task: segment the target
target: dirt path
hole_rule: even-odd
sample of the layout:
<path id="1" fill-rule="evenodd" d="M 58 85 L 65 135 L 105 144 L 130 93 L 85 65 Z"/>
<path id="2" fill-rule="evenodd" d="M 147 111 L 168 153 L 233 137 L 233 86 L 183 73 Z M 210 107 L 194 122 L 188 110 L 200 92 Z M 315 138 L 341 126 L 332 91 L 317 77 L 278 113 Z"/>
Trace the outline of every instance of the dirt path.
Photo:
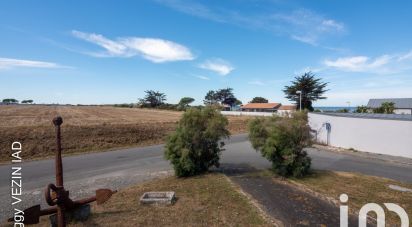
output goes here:
<path id="1" fill-rule="evenodd" d="M 272 177 L 259 175 L 256 170 L 244 165 L 240 166 L 231 165 L 222 167 L 224 173 L 228 175 L 233 182 L 238 185 L 243 191 L 251 196 L 262 208 L 266 213 L 285 226 L 340 226 L 340 215 L 339 207 L 295 187 L 275 179 Z M 349 226 L 357 226 L 358 222 L 355 217 L 351 217 L 349 221 Z"/>

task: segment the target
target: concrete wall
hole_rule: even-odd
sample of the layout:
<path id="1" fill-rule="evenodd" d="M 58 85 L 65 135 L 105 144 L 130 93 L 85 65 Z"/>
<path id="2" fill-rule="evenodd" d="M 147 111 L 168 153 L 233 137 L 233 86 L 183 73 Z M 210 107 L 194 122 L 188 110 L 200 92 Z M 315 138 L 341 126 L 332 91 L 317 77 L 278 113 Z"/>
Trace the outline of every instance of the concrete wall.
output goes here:
<path id="1" fill-rule="evenodd" d="M 271 116 L 276 115 L 276 113 L 266 112 L 253 112 L 237 111 L 222 111 L 220 112 L 224 115 L 241 116 Z"/>
<path id="2" fill-rule="evenodd" d="M 395 109 L 394 112 L 396 114 L 412 114 L 412 109 Z"/>
<path id="3" fill-rule="evenodd" d="M 374 119 L 350 117 L 333 116 L 314 113 L 309 113 L 309 124 L 312 130 L 316 131 L 318 141 L 332 146 L 346 148 L 352 148 L 360 151 L 412 158 L 412 121 L 403 120 L 381 119 Z M 330 131 L 328 134 L 326 122 L 330 124 Z"/>

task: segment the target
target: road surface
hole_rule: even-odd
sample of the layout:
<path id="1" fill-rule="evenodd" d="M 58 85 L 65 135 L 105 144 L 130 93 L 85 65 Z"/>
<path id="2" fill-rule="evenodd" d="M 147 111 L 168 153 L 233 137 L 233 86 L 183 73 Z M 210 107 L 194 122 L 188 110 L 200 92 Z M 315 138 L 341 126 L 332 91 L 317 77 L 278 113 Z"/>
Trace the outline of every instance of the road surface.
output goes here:
<path id="1" fill-rule="evenodd" d="M 64 185 L 74 199 L 92 195 L 97 188 L 105 188 L 118 189 L 156 177 L 171 174 L 172 170 L 168 162 L 163 159 L 163 145 L 157 145 L 139 148 L 132 148 L 113 151 L 80 155 L 63 158 L 64 172 Z M 406 182 L 412 183 L 412 166 L 393 163 L 380 160 L 366 158 L 350 154 L 334 153 L 311 148 L 307 150 L 312 160 L 312 167 L 316 169 L 360 172 L 366 174 L 390 178 Z M 45 160 L 22 163 L 23 190 L 24 194 L 18 208 L 23 208 L 40 203 L 44 207 L 43 189 L 49 183 L 55 183 L 54 159 Z M 253 150 L 245 134 L 232 136 L 226 143 L 225 150 L 222 155 L 221 164 L 249 165 L 258 169 L 270 168 L 270 163 Z M 0 223 L 7 217 L 11 215 L 10 179 L 11 171 L 11 165 L 1 165 L 0 170 Z"/>

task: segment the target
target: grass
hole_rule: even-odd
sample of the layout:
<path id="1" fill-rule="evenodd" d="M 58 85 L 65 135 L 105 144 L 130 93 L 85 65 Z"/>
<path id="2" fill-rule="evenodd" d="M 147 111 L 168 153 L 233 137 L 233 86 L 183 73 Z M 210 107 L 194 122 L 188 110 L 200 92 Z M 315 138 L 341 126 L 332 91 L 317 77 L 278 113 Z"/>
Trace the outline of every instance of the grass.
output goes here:
<path id="1" fill-rule="evenodd" d="M 199 176 L 187 178 L 182 178 L 170 177 L 151 181 L 119 191 L 106 203 L 100 206 L 92 205 L 92 215 L 85 223 L 73 223 L 68 226 L 181 226 L 271 226 L 266 220 L 244 195 L 240 193 L 234 185 L 230 183 L 227 177 L 222 174 L 216 173 L 212 173 Z M 170 206 L 161 206 L 139 205 L 139 198 L 145 191 L 175 191 L 178 199 L 174 205 Z M 43 217 L 40 226 L 48 226 L 47 217 Z"/>
<path id="2" fill-rule="evenodd" d="M 107 107 L 97 106 L 46 106 L 32 105 L 26 106 L 12 105 L 0 107 L 0 147 L 10 147 L 11 143 L 15 141 L 21 142 L 23 146 L 23 150 L 22 155 L 24 160 L 41 159 L 53 155 L 55 148 L 55 137 L 54 130 L 51 120 L 56 116 L 60 114 L 63 118 L 62 134 L 64 155 L 106 150 L 125 147 L 136 146 L 143 146 L 163 143 L 169 133 L 173 132 L 182 113 L 177 111 L 156 110 L 148 109 Z M 228 117 L 229 121 L 229 129 L 233 134 L 246 132 L 248 117 Z M 8 162 L 10 159 L 10 152 L 3 150 L 0 153 L 0 162 Z"/>
<path id="3" fill-rule="evenodd" d="M 349 196 L 349 200 L 348 204 L 351 213 L 357 213 L 364 204 L 375 202 L 383 207 L 383 203 L 394 203 L 400 205 L 408 214 L 410 221 L 412 221 L 412 193 L 396 191 L 387 186 L 391 184 L 408 188 L 412 188 L 412 184 L 407 184 L 384 178 L 365 175 L 355 173 L 323 171 L 317 171 L 307 177 L 300 179 L 293 179 L 292 182 L 297 183 L 311 190 L 324 195 L 337 201 L 339 200 L 339 196 L 344 193 Z M 385 209 L 386 217 L 386 223 L 392 226 L 396 225 L 400 226 L 400 221 L 396 214 Z"/>

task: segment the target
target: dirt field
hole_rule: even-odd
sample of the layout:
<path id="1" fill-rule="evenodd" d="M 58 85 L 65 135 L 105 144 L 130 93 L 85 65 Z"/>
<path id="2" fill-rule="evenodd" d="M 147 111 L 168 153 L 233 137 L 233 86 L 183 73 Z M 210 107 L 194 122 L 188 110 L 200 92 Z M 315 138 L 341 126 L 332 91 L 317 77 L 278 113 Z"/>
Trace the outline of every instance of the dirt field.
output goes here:
<path id="1" fill-rule="evenodd" d="M 68 154 L 104 150 L 115 148 L 131 146 L 143 146 L 165 142 L 164 141 L 168 134 L 174 130 L 182 112 L 172 111 L 130 108 L 122 108 L 98 106 L 51 106 L 29 105 L 11 105 L 9 106 L 0 106 L 0 161 L 6 161 L 10 159 L 9 148 L 12 142 L 17 141 L 21 142 L 23 146 L 23 159 L 27 160 L 50 156 L 53 154 L 55 147 L 55 138 L 54 127 L 51 121 L 55 116 L 59 115 L 63 117 L 62 133 L 64 154 Z M 229 117 L 229 130 L 234 134 L 246 131 L 247 121 L 251 118 L 243 117 Z"/>

